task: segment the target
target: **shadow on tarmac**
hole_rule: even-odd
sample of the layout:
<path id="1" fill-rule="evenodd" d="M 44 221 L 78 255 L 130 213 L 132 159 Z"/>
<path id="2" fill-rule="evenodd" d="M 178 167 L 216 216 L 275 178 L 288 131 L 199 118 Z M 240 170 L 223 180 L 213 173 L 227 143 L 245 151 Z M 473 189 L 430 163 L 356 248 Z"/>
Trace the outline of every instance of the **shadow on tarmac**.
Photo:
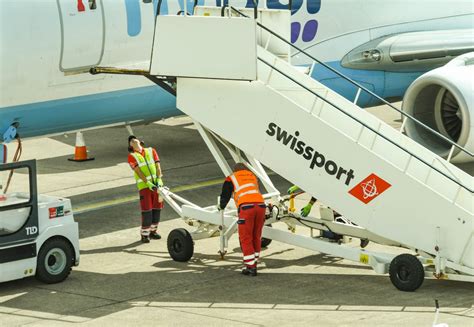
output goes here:
<path id="1" fill-rule="evenodd" d="M 393 287 L 387 276 L 375 275 L 368 267 L 343 263 L 341 259 L 319 254 L 296 259 L 281 259 L 285 252 L 299 251 L 292 247 L 283 251 L 265 254 L 257 278 L 241 276 L 241 255 L 238 248 L 227 254 L 225 262 L 218 262 L 218 255 L 199 254 L 199 249 L 188 263 L 180 263 L 172 260 L 166 251 L 147 251 L 138 247 L 139 215 L 137 205 L 124 205 L 101 211 L 99 218 L 95 212 L 78 216 L 82 238 L 137 227 L 137 241 L 124 245 L 81 251 L 83 255 L 108 254 L 125 261 L 116 266 L 121 270 L 107 274 L 81 270 L 80 265 L 64 283 L 49 285 L 42 284 L 31 278 L 2 284 L 0 290 L 1 306 L 17 310 L 26 310 L 61 315 L 71 315 L 91 319 L 102 317 L 138 306 L 154 306 L 156 302 L 177 302 L 186 307 L 217 304 L 218 303 L 247 304 L 330 305 L 336 310 L 341 306 L 361 306 L 370 311 L 390 310 L 401 311 L 408 306 L 412 312 L 421 306 L 420 312 L 433 307 L 434 299 L 439 299 L 442 308 L 461 308 L 453 310 L 461 315 L 474 304 L 474 287 L 472 283 L 426 280 L 420 289 L 413 293 L 400 292 Z M 220 185 L 202 189 L 198 192 L 189 192 L 186 197 L 204 206 L 220 189 Z M 126 261 L 131 255 L 144 255 L 152 258 L 153 265 L 134 267 L 132 263 Z M 168 207 L 163 213 L 164 221 L 177 216 Z M 282 179 L 275 184 L 284 190 L 288 183 Z M 348 270 L 340 268 L 357 268 L 347 275 Z M 396 309 L 386 309 L 387 305 Z M 98 268 L 103 263 L 97 262 Z"/>
<path id="2" fill-rule="evenodd" d="M 141 306 L 153 306 L 155 302 L 186 303 L 190 306 L 203 304 L 232 303 L 237 309 L 240 304 L 257 304 L 322 305 L 335 306 L 324 310 L 337 310 L 341 306 L 366 306 L 368 311 L 400 311 L 409 306 L 412 312 L 423 306 L 420 312 L 433 307 L 434 299 L 439 299 L 442 308 L 470 308 L 474 302 L 474 287 L 472 283 L 426 280 L 420 289 L 413 293 L 400 292 L 393 287 L 387 276 L 376 275 L 367 267 L 342 263 L 341 259 L 318 254 L 296 259 L 278 259 L 274 256 L 297 250 L 292 248 L 264 256 L 258 278 L 247 277 L 240 275 L 241 257 L 239 248 L 227 255 L 224 263 L 217 261 L 218 255 L 197 254 L 187 263 L 181 263 L 171 260 L 167 252 L 134 249 L 138 244 L 139 208 L 137 203 L 122 205 L 98 211 L 76 216 L 80 226 L 81 238 L 105 234 L 133 227 L 137 227 L 137 242 L 121 246 L 81 251 L 83 255 L 124 253 L 123 260 L 127 260 L 128 255 L 144 255 L 156 258 L 156 262 L 148 267 L 130 267 L 130 263 L 123 262 L 125 273 L 118 271 L 107 274 L 75 269 L 64 284 L 45 285 L 32 278 L 0 284 L 0 307 L 61 315 L 70 315 L 93 319 Z M 143 136 L 150 146 L 157 147 L 162 157 L 166 159 L 165 171 L 184 163 L 212 160 L 207 149 L 196 131 L 180 128 L 180 133 L 185 133 L 178 145 L 171 127 L 161 126 L 157 128 L 135 127 L 135 132 L 139 137 Z M 42 173 L 58 173 L 53 169 L 56 164 L 61 171 L 73 171 L 82 169 L 101 168 L 126 161 L 126 140 L 128 136 L 124 128 L 110 128 L 112 137 L 106 140 L 98 138 L 95 131 L 86 132 L 86 141 L 93 155 L 104 160 L 98 160 L 79 166 L 75 163 L 64 164 L 61 158 L 43 160 L 51 170 Z M 220 191 L 220 185 L 179 194 L 203 206 L 211 204 Z M 117 194 L 137 194 L 134 185 L 116 189 Z M 285 190 L 290 184 L 275 175 L 274 182 L 278 189 Z M 168 206 L 163 212 L 163 221 L 177 217 Z M 357 273 L 348 274 L 335 271 L 340 267 L 357 269 Z M 192 180 L 185 175 L 176 180 L 176 186 L 183 180 Z M 335 268 L 323 273 L 319 270 L 321 266 Z M 88 200 L 85 196 L 75 196 L 73 200 Z M 93 199 L 99 196 L 98 192 L 87 196 Z M 66 141 L 73 144 L 75 138 L 71 137 Z M 459 314 L 463 314 L 466 309 L 459 309 Z M 123 157 L 116 157 L 119 150 Z M 191 173 L 194 177 L 199 174 L 195 171 Z M 62 320 L 51 316 L 50 320 Z"/>
<path id="3" fill-rule="evenodd" d="M 218 256 L 197 254 L 187 263 L 181 263 L 171 260 L 166 252 L 127 250 L 137 244 L 133 243 L 124 246 L 83 252 L 87 254 L 109 252 L 125 252 L 131 254 L 153 256 L 161 260 L 152 265 L 161 271 L 138 271 L 125 273 L 105 274 L 75 270 L 66 282 L 53 285 L 45 285 L 30 279 L 11 282 L 2 285 L 1 297 L 17 294 L 19 288 L 24 289 L 25 293 L 2 303 L 3 307 L 21 310 L 29 310 L 62 315 L 72 315 L 92 319 L 102 317 L 138 306 L 148 306 L 153 307 L 155 302 L 183 303 L 188 307 L 205 304 L 232 303 L 238 308 L 240 304 L 253 304 L 322 305 L 336 306 L 335 311 L 341 306 L 368 306 L 377 311 L 401 311 L 410 306 L 410 312 L 416 311 L 416 307 L 432 307 L 435 299 L 440 299 L 441 308 L 460 308 L 451 313 L 462 315 L 474 302 L 474 285 L 466 283 L 426 280 L 421 288 L 413 293 L 400 292 L 393 287 L 386 276 L 372 275 L 322 274 L 318 273 L 319 265 L 337 266 L 339 260 L 320 254 L 293 260 L 285 260 L 272 258 L 277 252 L 264 257 L 262 266 L 256 278 L 242 276 L 239 272 L 241 265 L 241 253 L 230 253 L 226 258 L 225 264 L 216 265 Z M 314 273 L 298 273 L 298 267 L 314 266 Z M 290 267 L 296 272 L 288 273 L 277 270 Z M 370 269 L 358 266 L 362 270 Z"/>

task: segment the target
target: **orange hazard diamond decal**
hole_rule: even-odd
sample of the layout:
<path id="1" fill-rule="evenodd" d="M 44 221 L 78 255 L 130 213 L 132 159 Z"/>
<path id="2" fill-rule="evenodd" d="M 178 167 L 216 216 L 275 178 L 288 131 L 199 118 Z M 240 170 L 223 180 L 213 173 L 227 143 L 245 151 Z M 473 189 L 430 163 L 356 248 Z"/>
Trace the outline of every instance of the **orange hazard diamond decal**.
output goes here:
<path id="1" fill-rule="evenodd" d="M 371 174 L 348 192 L 361 201 L 366 204 L 368 203 L 380 195 L 389 188 L 392 186 L 390 184 L 381 178 L 374 174 Z"/>

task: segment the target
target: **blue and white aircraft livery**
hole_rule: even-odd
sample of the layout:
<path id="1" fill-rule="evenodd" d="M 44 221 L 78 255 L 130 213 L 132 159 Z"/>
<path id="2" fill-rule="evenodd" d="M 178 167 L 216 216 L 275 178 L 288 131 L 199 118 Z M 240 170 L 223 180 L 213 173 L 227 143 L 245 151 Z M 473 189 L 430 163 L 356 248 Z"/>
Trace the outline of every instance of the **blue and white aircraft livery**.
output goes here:
<path id="1" fill-rule="evenodd" d="M 185 8 L 185 1 L 189 12 L 193 8 L 194 0 L 4 0 L 0 0 L 0 87 L 0 142 L 9 142 L 16 132 L 23 138 L 56 134 L 101 126 L 153 121 L 180 114 L 173 96 L 141 76 L 107 75 L 90 75 L 87 70 L 94 66 L 116 66 L 139 69 L 149 69 L 155 18 L 160 3 L 160 15 L 176 14 Z M 407 89 L 421 75 L 438 70 L 458 56 L 474 51 L 474 7 L 471 0 L 390 0 L 292 0 L 291 42 L 297 46 L 388 100 L 402 99 Z M 420 114 L 433 127 L 460 144 L 473 144 L 470 130 L 474 114 L 474 105 L 463 98 L 465 93 L 473 91 L 474 85 L 457 85 L 453 82 L 453 90 L 433 89 L 452 95 L 453 121 L 446 123 L 442 106 L 434 101 L 424 104 L 425 111 Z M 354 99 L 357 90 L 354 86 L 321 66 L 316 66 L 311 73 L 313 77 L 349 99 Z M 266 5 L 271 9 L 288 9 L 288 0 L 267 0 Z M 291 62 L 296 65 L 311 65 L 310 59 L 295 52 Z M 253 7 L 253 0 L 223 0 L 237 7 Z M 372 96 L 361 95 L 358 104 L 365 107 L 378 104 Z M 198 0 L 198 5 L 222 6 L 221 0 Z M 466 65 L 473 65 L 474 55 L 464 55 Z M 449 80 L 449 74 L 442 77 Z"/>

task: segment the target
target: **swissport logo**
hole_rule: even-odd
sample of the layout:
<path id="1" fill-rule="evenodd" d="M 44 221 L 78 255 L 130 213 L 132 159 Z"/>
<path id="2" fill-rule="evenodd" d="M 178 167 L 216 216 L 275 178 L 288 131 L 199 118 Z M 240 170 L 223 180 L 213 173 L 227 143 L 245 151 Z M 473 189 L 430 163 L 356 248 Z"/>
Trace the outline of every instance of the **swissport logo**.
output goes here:
<path id="1" fill-rule="evenodd" d="M 367 204 L 387 190 L 392 185 L 373 173 L 362 181 L 349 191 L 349 193 L 364 203 Z"/>
<path id="2" fill-rule="evenodd" d="M 337 180 L 341 180 L 348 186 L 355 177 L 354 170 L 344 168 L 333 160 L 329 160 L 325 155 L 319 152 L 313 147 L 309 145 L 304 141 L 298 138 L 300 136 L 300 132 L 296 130 L 294 134 L 290 134 L 290 133 L 273 122 L 268 124 L 268 129 L 266 130 L 266 134 L 274 138 L 279 142 L 301 156 L 309 162 L 310 162 L 309 167 L 311 170 L 320 169 L 329 175 L 334 176 Z"/>

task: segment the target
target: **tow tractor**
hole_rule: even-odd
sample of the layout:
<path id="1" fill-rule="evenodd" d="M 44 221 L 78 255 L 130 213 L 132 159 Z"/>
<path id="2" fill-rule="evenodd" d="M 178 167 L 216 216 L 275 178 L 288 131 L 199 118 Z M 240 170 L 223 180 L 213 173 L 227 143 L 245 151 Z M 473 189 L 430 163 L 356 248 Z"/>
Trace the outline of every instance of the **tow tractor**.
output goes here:
<path id="1" fill-rule="evenodd" d="M 14 192 L 5 194 L 0 193 L 0 282 L 4 282 L 34 276 L 39 280 L 46 283 L 58 283 L 67 278 L 73 265 L 77 266 L 79 262 L 79 241 L 78 224 L 74 221 L 71 203 L 69 199 L 37 194 L 36 165 L 35 159 L 27 161 L 4 164 L 0 164 L 0 175 L 15 171 L 15 187 Z"/>

